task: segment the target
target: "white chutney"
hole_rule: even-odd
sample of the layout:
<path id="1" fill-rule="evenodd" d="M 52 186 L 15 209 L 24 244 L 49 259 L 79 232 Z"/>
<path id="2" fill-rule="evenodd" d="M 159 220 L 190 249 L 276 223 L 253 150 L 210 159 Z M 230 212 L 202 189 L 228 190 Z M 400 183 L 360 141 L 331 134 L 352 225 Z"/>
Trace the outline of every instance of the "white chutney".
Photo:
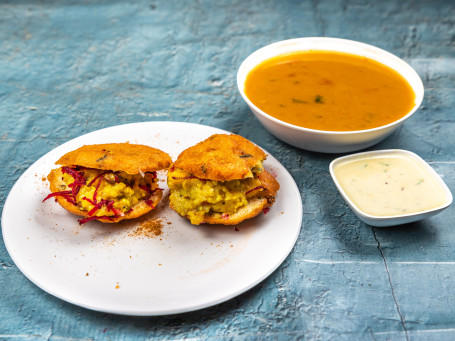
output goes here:
<path id="1" fill-rule="evenodd" d="M 369 215 L 385 217 L 410 214 L 434 209 L 446 204 L 448 199 L 447 192 L 443 187 L 434 171 L 425 163 L 418 160 L 410 155 L 392 151 L 386 154 L 367 154 L 363 157 L 346 159 L 336 163 L 333 168 L 334 175 L 344 193 L 358 209 Z"/>

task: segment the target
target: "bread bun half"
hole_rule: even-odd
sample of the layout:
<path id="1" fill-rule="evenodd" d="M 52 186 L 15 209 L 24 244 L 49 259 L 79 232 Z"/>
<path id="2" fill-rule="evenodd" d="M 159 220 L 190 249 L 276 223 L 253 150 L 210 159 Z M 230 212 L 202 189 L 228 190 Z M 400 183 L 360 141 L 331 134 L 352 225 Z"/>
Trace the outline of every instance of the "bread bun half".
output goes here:
<path id="1" fill-rule="evenodd" d="M 166 153 L 150 147 L 125 143 L 123 144 L 111 144 L 84 146 L 61 157 L 56 163 L 64 165 L 59 168 L 51 170 L 47 178 L 49 182 L 51 193 L 43 201 L 53 198 L 66 210 L 83 218 L 79 220 L 80 225 L 92 220 L 108 223 L 114 223 L 126 219 L 132 219 L 143 215 L 155 208 L 162 197 L 162 189 L 158 187 L 156 171 L 166 168 L 170 165 L 171 159 Z"/>
<path id="2" fill-rule="evenodd" d="M 221 135 L 217 134 L 182 152 L 168 173 L 168 184 L 170 191 L 170 207 L 180 215 L 189 219 L 192 224 L 198 225 L 203 223 L 212 224 L 235 225 L 269 210 L 273 204 L 277 193 L 280 187 L 278 181 L 262 167 L 262 161 L 266 158 L 266 154 L 258 147 L 244 138 L 237 135 Z"/>

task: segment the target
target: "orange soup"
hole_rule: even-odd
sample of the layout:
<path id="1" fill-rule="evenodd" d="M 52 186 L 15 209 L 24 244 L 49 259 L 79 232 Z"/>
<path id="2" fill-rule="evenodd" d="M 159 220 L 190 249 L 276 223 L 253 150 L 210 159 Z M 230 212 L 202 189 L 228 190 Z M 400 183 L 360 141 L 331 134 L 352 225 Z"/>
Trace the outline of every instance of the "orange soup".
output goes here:
<path id="1" fill-rule="evenodd" d="M 396 71 L 374 60 L 350 54 L 326 51 L 303 51 L 275 57 L 265 61 L 253 69 L 246 78 L 245 87 L 246 96 L 261 110 L 278 119 L 301 127 L 329 131 L 348 131 L 370 129 L 388 124 L 406 115 L 415 104 L 415 95 L 409 83 Z"/>

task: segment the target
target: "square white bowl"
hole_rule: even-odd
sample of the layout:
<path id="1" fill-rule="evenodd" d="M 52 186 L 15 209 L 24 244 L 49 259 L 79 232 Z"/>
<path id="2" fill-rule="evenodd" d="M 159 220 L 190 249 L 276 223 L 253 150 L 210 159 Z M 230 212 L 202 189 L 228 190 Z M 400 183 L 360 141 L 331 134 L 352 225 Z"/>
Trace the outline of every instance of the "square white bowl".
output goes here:
<path id="1" fill-rule="evenodd" d="M 448 187 L 442 179 L 431 166 L 420 157 L 414 153 L 404 150 L 394 149 L 383 150 L 359 153 L 354 154 L 338 158 L 332 161 L 330 165 L 330 173 L 334 182 L 340 193 L 344 199 L 358 217 L 364 222 L 369 225 L 381 227 L 387 226 L 391 226 L 409 223 L 424 219 L 439 213 L 451 205 L 453 197 Z M 385 216 L 373 215 L 365 212 L 356 205 L 351 198 L 342 187 L 334 171 L 335 165 L 349 161 L 368 159 L 380 156 L 392 156 L 395 155 L 402 156 L 416 160 L 416 166 L 423 168 L 441 188 L 445 196 L 445 200 L 442 204 L 432 208 L 413 213 L 409 213 L 398 215 L 389 215 Z"/>

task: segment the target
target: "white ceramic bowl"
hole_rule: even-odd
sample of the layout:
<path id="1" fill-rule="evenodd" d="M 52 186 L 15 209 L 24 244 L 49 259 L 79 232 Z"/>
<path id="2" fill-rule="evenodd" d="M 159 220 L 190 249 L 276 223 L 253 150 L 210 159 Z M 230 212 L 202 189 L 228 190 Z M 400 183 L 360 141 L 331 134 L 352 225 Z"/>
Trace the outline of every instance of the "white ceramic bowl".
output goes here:
<path id="1" fill-rule="evenodd" d="M 334 182 L 340 193 L 344 199 L 358 217 L 360 219 L 367 224 L 380 227 L 404 224 L 413 222 L 430 217 L 439 213 L 451 205 L 453 197 L 448 187 L 431 166 L 416 154 L 405 150 L 395 149 L 383 150 L 359 153 L 338 158 L 332 161 L 330 165 L 330 173 Z M 442 194 L 443 200 L 439 205 L 426 209 L 421 210 L 416 212 L 397 215 L 373 215 L 368 213 L 353 202 L 352 196 L 343 186 L 334 169 L 338 165 L 346 164 L 352 161 L 360 160 L 364 161 L 386 156 L 409 158 L 415 162 L 415 168 L 420 168 L 427 174 L 430 181 L 434 186 L 438 186 Z M 374 196 L 374 193 L 368 193 L 369 189 L 373 190 L 373 185 L 369 188 L 364 188 L 369 186 L 362 187 L 362 190 L 370 196 Z M 381 175 L 373 173 L 374 182 L 382 181 Z M 405 175 L 411 177 L 411 173 Z M 357 182 L 360 179 L 356 177 Z"/>
<path id="2" fill-rule="evenodd" d="M 300 38 L 282 41 L 266 46 L 256 51 L 246 58 L 239 68 L 237 75 L 237 84 L 240 93 L 254 114 L 264 126 L 268 130 L 278 138 L 290 144 L 303 149 L 319 152 L 332 153 L 340 153 L 349 152 L 366 148 L 375 144 L 386 138 L 417 110 L 423 100 L 424 92 L 422 81 L 414 69 L 401 59 L 386 51 L 370 45 L 354 41 L 336 38 L 310 37 L 308 38 Z M 353 131 L 325 131 L 305 128 L 284 122 L 273 117 L 261 110 L 251 102 L 245 94 L 244 87 L 246 78 L 250 71 L 263 61 L 282 54 L 306 50 L 333 51 L 353 54 L 366 57 L 381 63 L 397 71 L 409 82 L 415 93 L 415 105 L 409 113 L 395 122 L 379 127 L 365 130 Z"/>

